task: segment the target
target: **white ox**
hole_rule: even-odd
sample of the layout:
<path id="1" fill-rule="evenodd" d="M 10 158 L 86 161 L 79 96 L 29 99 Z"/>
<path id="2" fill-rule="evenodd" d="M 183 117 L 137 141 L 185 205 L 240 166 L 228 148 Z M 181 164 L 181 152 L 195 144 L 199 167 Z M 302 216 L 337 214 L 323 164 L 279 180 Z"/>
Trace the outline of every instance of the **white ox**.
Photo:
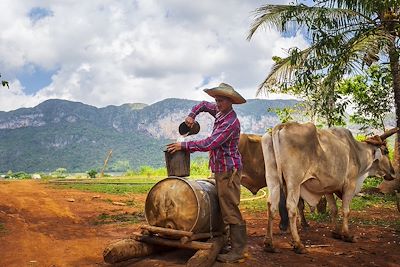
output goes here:
<path id="1" fill-rule="evenodd" d="M 273 128 L 272 135 L 266 133 L 262 139 L 262 145 L 265 164 L 266 181 L 270 192 L 268 200 L 268 224 L 266 236 L 264 243 L 266 251 L 275 252 L 272 240 L 272 224 L 273 216 L 278 206 L 281 186 L 285 189 L 287 206 L 294 249 L 296 253 L 305 253 L 306 250 L 299 237 L 296 224 L 297 220 L 297 207 L 300 196 L 312 206 L 315 206 L 323 194 L 327 195 L 328 205 L 331 211 L 335 226 L 334 237 L 350 242 L 354 242 L 354 238 L 349 234 L 348 223 L 351 200 L 360 189 L 367 174 L 372 175 L 383 176 L 390 181 L 395 178 L 394 170 L 388 157 L 388 151 L 383 140 L 397 131 L 398 129 L 393 129 L 380 136 L 375 136 L 363 142 L 356 141 L 349 130 L 342 128 L 318 129 L 311 123 L 301 124 L 292 122 L 278 125 Z M 343 221 L 342 228 L 336 223 L 337 209 L 333 193 L 342 198 Z"/>

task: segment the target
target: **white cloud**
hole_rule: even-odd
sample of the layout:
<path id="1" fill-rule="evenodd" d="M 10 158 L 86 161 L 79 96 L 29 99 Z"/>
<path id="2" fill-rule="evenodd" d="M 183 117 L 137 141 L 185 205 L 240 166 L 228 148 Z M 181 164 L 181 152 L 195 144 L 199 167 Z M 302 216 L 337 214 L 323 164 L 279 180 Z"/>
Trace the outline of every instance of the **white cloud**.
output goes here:
<path id="1" fill-rule="evenodd" d="M 221 1 L 145 0 L 129 1 L 121 0 L 77 1 L 73 0 L 53 1 L 28 0 L 24 1 L 2 0 L 0 4 L 0 10 L 7 10 L 0 18 L 0 69 L 4 77 L 14 80 L 19 69 L 33 64 L 45 69 L 57 70 L 52 77 L 51 84 L 32 95 L 27 95 L 18 81 L 10 83 L 12 89 L 0 92 L 0 97 L 7 97 L 8 101 L 0 100 L 0 110 L 7 110 L 35 105 L 48 98 L 59 98 L 79 101 L 98 106 L 117 105 L 129 102 L 139 102 L 152 103 L 168 97 L 195 99 L 211 99 L 200 90 L 224 82 L 232 84 L 247 98 L 254 98 L 257 87 L 271 67 L 273 55 L 281 55 L 283 50 L 293 46 L 305 47 L 306 43 L 301 36 L 290 38 L 282 38 L 274 30 L 260 31 L 249 43 L 246 38 L 251 21 L 251 11 L 265 4 L 265 1 L 255 0 L 250 1 L 230 0 Z M 39 8 L 49 12 L 32 20 L 29 15 L 33 8 Z M 269 3 L 286 3 L 290 1 L 269 1 Z"/>
<path id="2" fill-rule="evenodd" d="M 40 96 L 31 96 L 24 93 L 24 89 L 18 80 L 9 81 L 10 89 L 4 88 L 4 89 L 0 87 L 0 104 L 1 110 L 7 111 L 15 109 L 21 107 L 32 107 L 47 99 Z"/>

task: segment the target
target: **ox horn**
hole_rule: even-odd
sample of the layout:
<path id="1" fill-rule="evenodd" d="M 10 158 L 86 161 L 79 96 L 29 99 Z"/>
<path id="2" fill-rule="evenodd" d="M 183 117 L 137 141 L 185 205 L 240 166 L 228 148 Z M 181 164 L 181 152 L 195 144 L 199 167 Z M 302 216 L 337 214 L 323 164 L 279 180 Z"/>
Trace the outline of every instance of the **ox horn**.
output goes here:
<path id="1" fill-rule="evenodd" d="M 399 131 L 399 128 L 397 127 L 392 129 L 391 129 L 387 131 L 386 131 L 381 135 L 380 136 L 381 139 L 384 140 L 394 134 Z"/>

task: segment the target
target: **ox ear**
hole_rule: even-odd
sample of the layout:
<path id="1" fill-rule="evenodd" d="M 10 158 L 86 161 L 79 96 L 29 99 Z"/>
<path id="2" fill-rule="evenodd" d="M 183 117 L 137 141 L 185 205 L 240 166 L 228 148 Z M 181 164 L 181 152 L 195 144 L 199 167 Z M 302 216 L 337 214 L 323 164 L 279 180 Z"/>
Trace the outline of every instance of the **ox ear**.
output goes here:
<path id="1" fill-rule="evenodd" d="M 375 151 L 374 157 L 374 161 L 377 160 L 379 161 L 382 157 L 382 153 L 380 148 L 377 148 Z"/>

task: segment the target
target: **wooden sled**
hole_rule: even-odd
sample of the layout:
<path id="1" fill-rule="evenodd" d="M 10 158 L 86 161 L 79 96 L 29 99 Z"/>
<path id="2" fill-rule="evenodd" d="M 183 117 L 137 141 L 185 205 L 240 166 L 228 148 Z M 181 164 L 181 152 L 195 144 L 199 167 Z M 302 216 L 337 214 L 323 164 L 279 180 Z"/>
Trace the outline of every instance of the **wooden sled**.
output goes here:
<path id="1" fill-rule="evenodd" d="M 186 264 L 189 267 L 202 267 L 211 266 L 215 261 L 218 254 L 226 241 L 226 236 L 220 232 L 206 233 L 199 233 L 145 225 L 141 225 L 141 233 L 134 233 L 131 238 L 121 240 L 111 244 L 104 250 L 103 255 L 105 262 L 110 263 L 115 263 L 125 261 L 134 258 L 144 257 L 158 252 L 163 251 L 167 248 L 188 249 L 197 250 L 197 252 L 190 258 Z"/>

